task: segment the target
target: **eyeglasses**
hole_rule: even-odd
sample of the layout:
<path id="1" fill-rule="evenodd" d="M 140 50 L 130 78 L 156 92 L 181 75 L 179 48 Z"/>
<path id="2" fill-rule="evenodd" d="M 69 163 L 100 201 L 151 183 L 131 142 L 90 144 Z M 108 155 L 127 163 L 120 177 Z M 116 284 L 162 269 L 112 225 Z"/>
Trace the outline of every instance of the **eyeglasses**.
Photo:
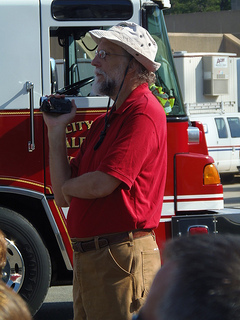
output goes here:
<path id="1" fill-rule="evenodd" d="M 107 55 L 110 56 L 112 55 L 119 56 L 127 57 L 127 55 L 116 54 L 112 53 L 108 53 L 104 50 L 96 50 L 95 52 L 95 56 L 97 56 L 101 59 L 104 59 Z"/>

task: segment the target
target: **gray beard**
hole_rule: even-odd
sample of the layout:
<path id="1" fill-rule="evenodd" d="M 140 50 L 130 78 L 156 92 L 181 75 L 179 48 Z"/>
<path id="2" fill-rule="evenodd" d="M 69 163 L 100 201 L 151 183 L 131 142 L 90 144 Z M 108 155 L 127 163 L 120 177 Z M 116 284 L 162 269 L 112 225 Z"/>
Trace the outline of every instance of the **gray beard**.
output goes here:
<path id="1" fill-rule="evenodd" d="M 118 69 L 116 73 L 115 71 L 114 79 L 113 79 L 108 76 L 102 71 L 98 72 L 105 76 L 103 81 L 99 81 L 97 77 L 96 77 L 92 87 L 92 94 L 97 95 L 103 96 L 105 95 L 111 97 L 113 97 L 117 95 L 117 92 L 120 86 L 121 82 L 123 78 L 122 72 L 119 70 Z"/>
<path id="2" fill-rule="evenodd" d="M 95 80 L 92 87 L 92 92 L 94 95 L 98 95 L 102 96 L 106 95 L 107 96 L 114 96 L 116 90 L 116 86 L 115 81 L 108 81 L 104 80 L 104 81 L 100 83 L 96 80 Z"/>

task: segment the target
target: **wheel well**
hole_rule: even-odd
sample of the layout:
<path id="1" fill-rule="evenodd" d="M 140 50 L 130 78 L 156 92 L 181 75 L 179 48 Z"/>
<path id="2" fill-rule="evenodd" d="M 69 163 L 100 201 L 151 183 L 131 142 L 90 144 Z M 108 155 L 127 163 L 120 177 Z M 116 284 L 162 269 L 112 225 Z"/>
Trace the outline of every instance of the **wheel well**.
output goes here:
<path id="1" fill-rule="evenodd" d="M 51 259 L 52 269 L 52 274 L 51 285 L 71 284 L 72 280 L 72 271 L 67 270 L 56 239 L 52 229 L 46 213 L 40 200 L 38 199 L 23 195 L 8 193 L 0 193 L 0 206 L 8 208 L 15 211 L 20 214 L 28 220 L 34 227 L 38 232 L 43 242 L 48 250 Z"/>

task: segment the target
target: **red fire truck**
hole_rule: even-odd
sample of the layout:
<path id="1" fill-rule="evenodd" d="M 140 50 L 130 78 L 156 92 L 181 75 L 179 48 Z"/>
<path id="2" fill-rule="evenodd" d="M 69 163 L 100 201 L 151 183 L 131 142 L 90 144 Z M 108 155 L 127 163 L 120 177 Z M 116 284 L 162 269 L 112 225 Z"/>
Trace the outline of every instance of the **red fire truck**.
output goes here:
<path id="1" fill-rule="evenodd" d="M 50 286 L 70 284 L 72 280 L 72 250 L 66 226 L 67 210 L 61 208 L 56 205 L 49 175 L 48 140 L 42 114 L 39 110 L 39 101 L 41 97 L 58 91 L 74 98 L 78 108 L 76 118 L 66 129 L 66 138 L 70 157 L 75 155 L 87 131 L 96 117 L 106 111 L 108 97 L 97 97 L 90 94 L 94 74 L 91 61 L 95 54 L 96 46 L 89 35 L 88 30 L 99 28 L 105 29 L 122 21 L 133 21 L 148 29 L 156 41 L 159 48 L 156 59 L 162 64 L 157 75 L 156 85 L 164 93 L 164 98 L 173 102 L 167 116 L 168 132 L 168 164 L 167 179 L 162 216 L 159 227 L 156 231 L 159 248 L 168 237 L 185 233 L 204 232 L 218 232 L 219 210 L 223 208 L 223 189 L 212 158 L 208 154 L 203 128 L 200 123 L 189 121 L 184 109 L 164 20 L 164 10 L 170 7 L 169 1 L 163 0 L 101 0 L 97 1 L 81 0 L 66 1 L 60 0 L 0 0 L 0 67 L 0 151 L 0 229 L 5 233 L 8 244 L 8 257 L 3 279 L 27 301 L 33 315 L 40 307 Z M 224 233 L 225 222 L 221 224 Z"/>

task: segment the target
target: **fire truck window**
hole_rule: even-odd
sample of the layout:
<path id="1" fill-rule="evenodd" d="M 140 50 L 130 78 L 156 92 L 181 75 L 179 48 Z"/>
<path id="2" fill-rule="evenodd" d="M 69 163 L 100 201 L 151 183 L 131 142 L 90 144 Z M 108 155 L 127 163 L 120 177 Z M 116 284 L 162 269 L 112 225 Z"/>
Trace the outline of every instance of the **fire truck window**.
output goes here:
<path id="1" fill-rule="evenodd" d="M 183 103 L 179 86 L 177 80 L 177 76 L 173 60 L 171 46 L 170 48 L 166 27 L 164 21 L 163 12 L 156 6 L 149 6 L 147 5 L 143 8 L 146 10 L 142 13 L 146 16 L 148 30 L 152 36 L 155 40 L 158 46 L 158 51 L 156 57 L 156 61 L 161 62 L 161 67 L 157 70 L 156 75 L 156 85 L 160 87 L 164 93 L 168 96 L 168 100 L 171 106 L 171 110 L 168 114 L 168 117 L 174 116 L 185 116 L 186 114 Z"/>
<path id="2" fill-rule="evenodd" d="M 239 117 L 229 117 L 227 118 L 230 130 L 231 136 L 233 138 L 235 138 L 240 137 L 240 121 Z"/>
<path id="3" fill-rule="evenodd" d="M 58 90 L 69 86 L 94 76 L 94 67 L 90 64 L 95 55 L 96 43 L 93 41 L 86 28 L 59 28 L 50 30 L 50 54 L 51 58 L 55 63 L 56 72 L 54 74 L 57 79 L 55 80 Z M 91 94 L 92 81 L 80 87 L 73 95 L 85 97 Z"/>
<path id="4" fill-rule="evenodd" d="M 51 7 L 51 12 L 53 19 L 60 21 L 83 21 L 98 20 L 96 21 L 105 20 L 115 20 L 124 21 L 128 20 L 132 17 L 133 13 L 133 3 L 129 0 L 123 0 L 119 1 L 115 0 L 103 0 L 99 1 L 79 0 L 65 1 L 67 0 L 53 0 Z"/>
<path id="5" fill-rule="evenodd" d="M 215 118 L 215 120 L 217 128 L 219 138 L 227 138 L 228 136 L 225 122 L 223 118 Z"/>

